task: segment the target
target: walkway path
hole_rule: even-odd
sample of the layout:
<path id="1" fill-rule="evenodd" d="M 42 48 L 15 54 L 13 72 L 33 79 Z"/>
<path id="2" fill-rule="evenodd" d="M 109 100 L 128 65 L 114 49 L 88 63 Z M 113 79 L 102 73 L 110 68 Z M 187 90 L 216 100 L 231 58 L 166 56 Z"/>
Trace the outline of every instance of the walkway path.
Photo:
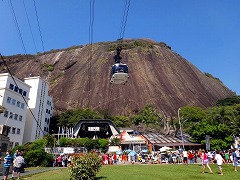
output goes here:
<path id="1" fill-rule="evenodd" d="M 50 167 L 44 168 L 45 167 L 41 168 L 37 169 L 37 168 L 33 170 L 26 169 L 24 173 L 21 173 L 21 177 L 33 174 L 41 173 L 42 172 L 55 170 L 60 168 L 62 167 Z M 8 178 L 9 179 L 11 179 L 11 173 L 9 173 Z M 3 176 L 0 176 L 0 180 L 3 180 Z M 17 175 L 15 172 L 15 177 L 17 177 Z M 63 166 L 62 168 L 64 168 Z"/>

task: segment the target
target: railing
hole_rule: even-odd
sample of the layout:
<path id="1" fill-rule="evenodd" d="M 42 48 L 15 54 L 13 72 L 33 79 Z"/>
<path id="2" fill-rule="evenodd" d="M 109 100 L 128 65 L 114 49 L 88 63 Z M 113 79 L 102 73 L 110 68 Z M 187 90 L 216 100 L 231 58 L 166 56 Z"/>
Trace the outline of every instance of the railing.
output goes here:
<path id="1" fill-rule="evenodd" d="M 50 154 L 68 154 L 79 153 L 83 153 L 87 152 L 87 149 L 84 147 L 56 147 L 50 148 L 46 147 L 45 149 L 45 153 L 46 152 Z"/>

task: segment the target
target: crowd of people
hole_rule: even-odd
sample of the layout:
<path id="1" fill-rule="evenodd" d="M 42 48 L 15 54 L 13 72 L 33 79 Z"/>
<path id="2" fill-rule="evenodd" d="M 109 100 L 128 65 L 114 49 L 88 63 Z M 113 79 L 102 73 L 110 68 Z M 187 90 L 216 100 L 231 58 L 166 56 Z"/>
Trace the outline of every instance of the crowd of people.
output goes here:
<path id="1" fill-rule="evenodd" d="M 202 173 L 206 173 L 206 169 L 209 169 L 209 174 L 213 173 L 211 168 L 208 164 L 217 164 L 219 169 L 220 175 L 223 175 L 222 166 L 223 163 L 228 164 L 233 164 L 234 171 L 237 171 L 237 166 L 240 165 L 240 155 L 239 150 L 231 149 L 233 150 L 221 151 L 216 150 L 214 151 L 205 151 L 204 149 L 194 150 L 189 150 L 187 151 L 183 149 L 178 149 L 180 150 L 172 151 L 162 152 L 142 153 L 142 152 L 130 155 L 130 153 L 123 152 L 123 154 L 109 153 L 101 155 L 102 159 L 102 165 L 116 165 L 117 163 L 124 164 L 132 164 L 136 163 L 141 164 L 160 164 L 164 163 L 169 164 L 186 164 L 184 165 L 193 164 L 202 164 Z"/>
<path id="2" fill-rule="evenodd" d="M 69 155 L 65 154 L 64 154 L 59 154 L 53 157 L 53 167 L 57 167 L 55 166 L 62 167 L 67 167 L 70 163 L 71 165 L 72 157 L 69 153 Z"/>
<path id="3" fill-rule="evenodd" d="M 233 164 L 233 170 L 237 172 L 237 166 L 240 165 L 240 149 L 237 150 L 235 149 L 224 151 L 217 151 L 219 150 L 211 151 L 205 151 L 204 149 L 194 150 L 190 150 L 186 151 L 185 149 L 179 149 L 174 151 L 158 152 L 145 153 L 141 152 L 137 153 L 132 153 L 124 152 L 120 154 L 112 153 L 100 154 L 102 161 L 102 165 L 117 165 L 118 163 L 123 164 L 136 164 L 134 163 L 143 164 L 160 164 L 164 163 L 169 164 L 186 164 L 184 165 L 193 164 L 202 164 L 202 173 L 205 173 L 208 168 L 210 174 L 214 173 L 209 165 L 210 164 L 217 164 L 219 169 L 220 175 L 223 175 L 222 165 L 223 163 L 228 164 Z M 20 179 L 20 174 L 23 170 L 26 164 L 23 157 L 23 152 L 16 150 L 12 158 L 10 149 L 6 153 L 6 157 L 4 157 L 4 171 L 3 169 L 4 180 L 7 180 L 9 172 L 11 167 L 13 167 L 12 174 L 12 179 L 17 173 L 17 178 Z M 67 167 L 71 163 L 72 159 L 72 155 L 62 154 L 57 154 L 53 159 L 53 166 L 63 167 Z"/>

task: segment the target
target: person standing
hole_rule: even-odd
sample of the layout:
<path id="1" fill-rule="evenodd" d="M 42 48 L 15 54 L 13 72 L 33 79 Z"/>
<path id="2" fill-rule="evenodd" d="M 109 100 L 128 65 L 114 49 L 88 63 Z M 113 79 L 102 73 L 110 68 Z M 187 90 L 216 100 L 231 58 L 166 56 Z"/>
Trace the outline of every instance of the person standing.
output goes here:
<path id="1" fill-rule="evenodd" d="M 72 160 L 72 156 L 70 154 L 68 157 L 68 163 L 66 164 L 70 165 Z"/>
<path id="2" fill-rule="evenodd" d="M 18 150 L 17 149 L 13 155 L 13 160 L 15 160 L 18 155 L 19 157 L 20 151 Z M 13 167 L 12 174 L 12 179 L 14 177 L 15 171 L 14 173 L 14 169 Z"/>
<path id="3" fill-rule="evenodd" d="M 238 162 L 237 153 L 236 155 L 236 151 L 237 150 L 233 149 L 232 153 L 232 157 L 233 161 L 232 159 L 233 163 L 234 171 L 237 171 Z"/>
<path id="4" fill-rule="evenodd" d="M 4 159 L 4 169 L 3 170 L 4 180 L 7 180 L 9 172 L 9 171 L 11 164 L 12 158 L 10 154 L 11 152 L 12 151 L 8 150 L 7 149 L 6 156 Z"/>
<path id="5" fill-rule="evenodd" d="M 208 170 L 209 168 L 210 174 L 213 174 L 211 167 L 209 166 L 208 157 L 205 151 L 206 150 L 202 150 L 201 159 L 202 157 L 202 165 L 203 169 L 202 173 L 204 174 L 207 166 Z"/>
<path id="6" fill-rule="evenodd" d="M 13 171 L 12 178 L 14 178 L 14 174 L 16 171 L 18 179 L 19 180 L 20 178 L 20 173 L 23 167 L 24 159 L 22 156 L 22 154 L 20 154 L 17 156 L 16 157 L 13 162 L 13 167 L 14 167 Z"/>
<path id="7" fill-rule="evenodd" d="M 217 162 L 218 167 L 220 171 L 220 175 L 223 175 L 222 169 L 222 165 L 224 161 L 225 162 L 221 155 L 220 154 L 218 150 L 216 152 L 215 159 Z"/>
<path id="8" fill-rule="evenodd" d="M 186 165 L 188 165 L 188 153 L 184 148 L 182 153 L 183 159 L 183 163 Z"/>
<path id="9" fill-rule="evenodd" d="M 116 153 L 114 153 L 113 158 L 114 165 L 117 165 L 117 157 Z"/>
<path id="10" fill-rule="evenodd" d="M 122 154 L 122 158 L 123 164 L 125 164 L 127 160 L 127 158 L 126 154 Z"/>
<path id="11" fill-rule="evenodd" d="M 57 163 L 60 168 L 62 165 L 62 156 L 60 154 L 57 158 Z"/>
<path id="12" fill-rule="evenodd" d="M 190 164 L 194 164 L 194 154 L 190 151 L 189 150 L 188 156 L 190 163 Z"/>
<path id="13" fill-rule="evenodd" d="M 225 151 L 225 152 L 224 156 L 225 154 L 226 163 L 229 164 L 230 162 L 229 151 Z"/>

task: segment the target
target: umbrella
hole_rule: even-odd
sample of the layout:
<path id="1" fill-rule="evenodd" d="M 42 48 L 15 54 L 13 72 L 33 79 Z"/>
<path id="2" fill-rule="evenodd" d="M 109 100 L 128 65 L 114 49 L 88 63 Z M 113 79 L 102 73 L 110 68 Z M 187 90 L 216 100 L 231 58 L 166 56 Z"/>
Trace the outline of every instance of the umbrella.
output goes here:
<path id="1" fill-rule="evenodd" d="M 131 156 L 135 156 L 137 153 L 136 152 L 132 150 L 132 151 L 129 152 L 130 157 Z"/>
<path id="2" fill-rule="evenodd" d="M 128 153 L 132 151 L 131 149 L 124 150 L 126 151 L 124 152 Z"/>
<path id="3" fill-rule="evenodd" d="M 121 149 L 117 151 L 116 152 L 117 155 L 123 154 L 123 152 Z"/>
<path id="4" fill-rule="evenodd" d="M 148 149 L 142 149 L 141 152 L 146 153 L 148 152 Z"/>
<path id="5" fill-rule="evenodd" d="M 161 152 L 171 150 L 169 149 L 173 149 L 172 148 L 165 146 L 159 149 Z"/>

